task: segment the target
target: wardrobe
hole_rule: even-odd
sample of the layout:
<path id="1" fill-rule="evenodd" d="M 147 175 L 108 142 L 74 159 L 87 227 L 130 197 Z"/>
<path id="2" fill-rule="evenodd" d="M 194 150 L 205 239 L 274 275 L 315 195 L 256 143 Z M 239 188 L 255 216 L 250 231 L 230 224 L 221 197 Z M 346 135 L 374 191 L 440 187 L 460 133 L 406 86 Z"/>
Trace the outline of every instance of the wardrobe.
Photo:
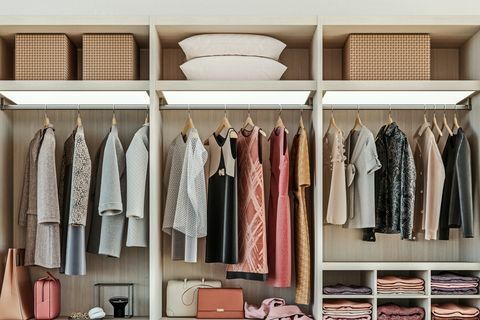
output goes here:
<path id="1" fill-rule="evenodd" d="M 116 114 L 120 136 L 126 150 L 134 132 L 143 124 L 148 111 L 150 123 L 150 158 L 149 185 L 150 239 L 148 248 L 123 248 L 120 260 L 87 255 L 87 275 L 82 277 L 59 276 L 62 283 L 62 315 L 87 310 L 94 305 L 95 283 L 120 282 L 135 283 L 135 318 L 157 320 L 165 317 L 165 295 L 168 279 L 209 279 L 222 280 L 224 286 L 243 287 L 246 302 L 258 304 L 265 298 L 280 296 L 292 304 L 296 288 L 276 289 L 262 283 L 242 280 L 226 280 L 224 265 L 203 263 L 204 239 L 199 242 L 199 263 L 191 264 L 170 260 L 170 237 L 161 231 L 166 191 L 163 186 L 165 161 L 169 145 L 182 128 L 189 111 L 202 140 L 206 139 L 216 127 L 226 112 L 233 126 L 239 130 L 247 116 L 248 108 L 255 123 L 268 133 L 273 129 L 280 110 L 285 126 L 291 131 L 288 138 L 290 148 L 301 114 L 309 136 L 312 185 L 307 196 L 312 235 L 312 304 L 301 308 L 316 318 L 322 318 L 322 300 L 340 298 L 322 295 L 323 286 L 343 282 L 370 285 L 373 290 L 373 294 L 356 297 L 372 303 L 376 315 L 376 305 L 386 302 L 423 306 L 429 320 L 431 302 L 452 301 L 480 307 L 480 295 L 468 296 L 435 297 L 430 294 L 409 296 L 378 296 L 375 289 L 377 276 L 386 274 L 415 275 L 424 279 L 428 289 L 431 275 L 443 271 L 460 271 L 480 276 L 480 228 L 479 224 L 480 142 L 480 99 L 476 94 L 480 89 L 480 16 L 408 17 L 329 17 L 313 16 L 244 16 L 222 17 L 209 16 L 185 17 L 180 16 L 72 17 L 0 17 L 0 35 L 12 51 L 14 34 L 29 32 L 66 33 L 77 46 L 81 63 L 81 35 L 85 33 L 132 33 L 140 46 L 140 81 L 83 81 L 80 73 L 77 81 L 22 81 L 0 80 L 0 91 L 142 91 L 148 93 L 151 102 L 148 106 L 128 105 L 92 105 L 80 107 L 87 142 L 93 156 L 110 127 L 113 110 Z M 322 105 L 322 97 L 329 92 L 405 91 L 414 93 L 418 91 L 472 91 L 471 100 L 457 107 L 456 112 L 469 140 L 472 152 L 475 238 L 465 240 L 453 230 L 449 241 L 402 241 L 396 236 L 380 235 L 375 243 L 363 242 L 357 231 L 324 224 L 322 139 L 332 108 L 338 126 L 346 132 L 352 128 L 357 105 Z M 203 33 L 253 33 L 274 36 L 288 45 L 279 60 L 289 68 L 279 81 L 187 81 L 179 68 L 185 58 L 177 43 L 188 36 Z M 45 111 L 56 129 L 58 169 L 65 140 L 74 128 L 78 105 L 60 106 L 12 106 L 4 100 L 0 117 L 0 260 L 4 260 L 8 247 L 24 247 L 24 231 L 17 223 L 26 151 L 33 133 L 42 126 Z M 342 48 L 349 33 L 386 33 L 430 33 L 432 40 L 432 80 L 418 81 L 342 81 Z M 163 95 L 165 91 L 308 91 L 310 97 L 305 104 L 293 105 L 230 105 L 170 105 Z M 424 111 L 431 118 L 435 105 L 398 105 L 392 100 L 390 105 L 358 106 L 363 122 L 375 134 L 388 116 L 390 106 L 393 118 L 410 138 L 423 120 Z M 269 181 L 268 144 L 265 138 L 263 148 L 265 191 L 267 196 Z M 31 267 L 32 280 L 40 277 L 46 270 Z M 0 67 L 13 71 L 13 62 L 3 58 Z M 449 120 L 453 117 L 453 106 L 449 104 L 445 112 Z M 436 105 L 437 118 L 443 114 L 443 105 Z"/>

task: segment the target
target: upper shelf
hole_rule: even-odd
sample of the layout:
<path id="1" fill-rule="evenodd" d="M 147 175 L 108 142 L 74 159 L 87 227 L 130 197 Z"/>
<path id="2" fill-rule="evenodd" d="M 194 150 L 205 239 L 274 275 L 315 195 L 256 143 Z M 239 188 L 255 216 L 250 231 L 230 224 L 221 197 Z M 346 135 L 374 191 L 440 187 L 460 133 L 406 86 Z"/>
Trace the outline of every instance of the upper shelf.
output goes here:
<path id="1" fill-rule="evenodd" d="M 32 81 L 6 80 L 2 80 L 0 83 L 0 90 L 3 91 L 149 91 L 149 82 L 140 80 L 134 81 L 88 81 L 80 80 L 58 81 L 46 81 L 42 80 Z"/>
<path id="2" fill-rule="evenodd" d="M 370 80 L 366 81 L 346 80 L 325 80 L 320 82 L 320 89 L 323 91 L 480 91 L 480 80 L 424 80 L 414 81 L 409 80 L 381 81 Z"/>
<path id="3" fill-rule="evenodd" d="M 466 263 L 452 262 L 326 262 L 322 263 L 322 270 L 480 270 L 480 263 L 472 263 L 464 262 Z"/>
<path id="4" fill-rule="evenodd" d="M 177 80 L 158 80 L 156 83 L 156 90 L 160 92 L 163 91 L 317 91 L 317 82 L 314 80 L 289 80 L 267 81 L 199 81 Z"/>

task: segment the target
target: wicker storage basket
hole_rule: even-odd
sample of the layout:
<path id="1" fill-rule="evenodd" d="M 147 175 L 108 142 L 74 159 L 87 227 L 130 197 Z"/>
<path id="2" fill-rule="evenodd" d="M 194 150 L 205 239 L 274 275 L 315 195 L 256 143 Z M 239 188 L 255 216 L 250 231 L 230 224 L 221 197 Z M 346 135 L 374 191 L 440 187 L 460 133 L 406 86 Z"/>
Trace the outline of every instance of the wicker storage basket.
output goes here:
<path id="1" fill-rule="evenodd" d="M 138 48 L 134 36 L 130 34 L 85 34 L 83 37 L 83 80 L 138 80 Z"/>
<path id="2" fill-rule="evenodd" d="M 76 78 L 76 50 L 73 44 L 65 34 L 16 34 L 15 39 L 15 80 L 72 80 Z"/>
<path id="3" fill-rule="evenodd" d="M 343 52 L 343 76 L 345 80 L 430 80 L 430 35 L 426 34 L 350 34 L 346 42 Z"/>

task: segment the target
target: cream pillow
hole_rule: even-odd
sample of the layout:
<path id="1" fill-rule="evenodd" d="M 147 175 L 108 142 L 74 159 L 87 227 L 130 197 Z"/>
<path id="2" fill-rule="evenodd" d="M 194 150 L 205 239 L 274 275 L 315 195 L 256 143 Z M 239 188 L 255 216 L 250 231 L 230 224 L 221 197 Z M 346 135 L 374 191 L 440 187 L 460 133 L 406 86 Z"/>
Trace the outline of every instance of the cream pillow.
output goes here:
<path id="1" fill-rule="evenodd" d="M 200 57 L 230 55 L 255 56 L 268 58 L 277 60 L 282 52 L 285 48 L 286 44 L 274 38 L 268 36 L 249 34 L 202 34 L 186 38 L 178 43 L 186 55 L 187 60 Z"/>
<path id="2" fill-rule="evenodd" d="M 279 80 L 288 67 L 272 59 L 259 57 L 245 56 L 214 56 L 210 57 L 203 57 L 190 60 L 179 66 L 188 80 Z"/>

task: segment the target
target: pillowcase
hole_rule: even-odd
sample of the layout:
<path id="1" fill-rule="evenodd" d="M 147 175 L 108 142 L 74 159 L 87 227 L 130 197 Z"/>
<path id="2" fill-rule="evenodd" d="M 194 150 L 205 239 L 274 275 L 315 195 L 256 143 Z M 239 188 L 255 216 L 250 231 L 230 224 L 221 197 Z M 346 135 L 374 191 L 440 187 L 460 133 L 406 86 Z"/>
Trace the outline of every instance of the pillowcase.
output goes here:
<path id="1" fill-rule="evenodd" d="M 179 44 L 186 56 L 187 60 L 200 57 L 224 55 L 234 55 L 255 56 L 269 58 L 277 60 L 282 52 L 285 48 L 286 44 L 274 38 L 268 36 L 247 34 L 203 34 L 193 36 L 182 40 Z"/>
<path id="2" fill-rule="evenodd" d="M 243 56 L 214 56 L 210 57 L 203 57 L 190 60 L 179 66 L 188 80 L 279 80 L 288 67 L 272 59 L 259 57 Z"/>

